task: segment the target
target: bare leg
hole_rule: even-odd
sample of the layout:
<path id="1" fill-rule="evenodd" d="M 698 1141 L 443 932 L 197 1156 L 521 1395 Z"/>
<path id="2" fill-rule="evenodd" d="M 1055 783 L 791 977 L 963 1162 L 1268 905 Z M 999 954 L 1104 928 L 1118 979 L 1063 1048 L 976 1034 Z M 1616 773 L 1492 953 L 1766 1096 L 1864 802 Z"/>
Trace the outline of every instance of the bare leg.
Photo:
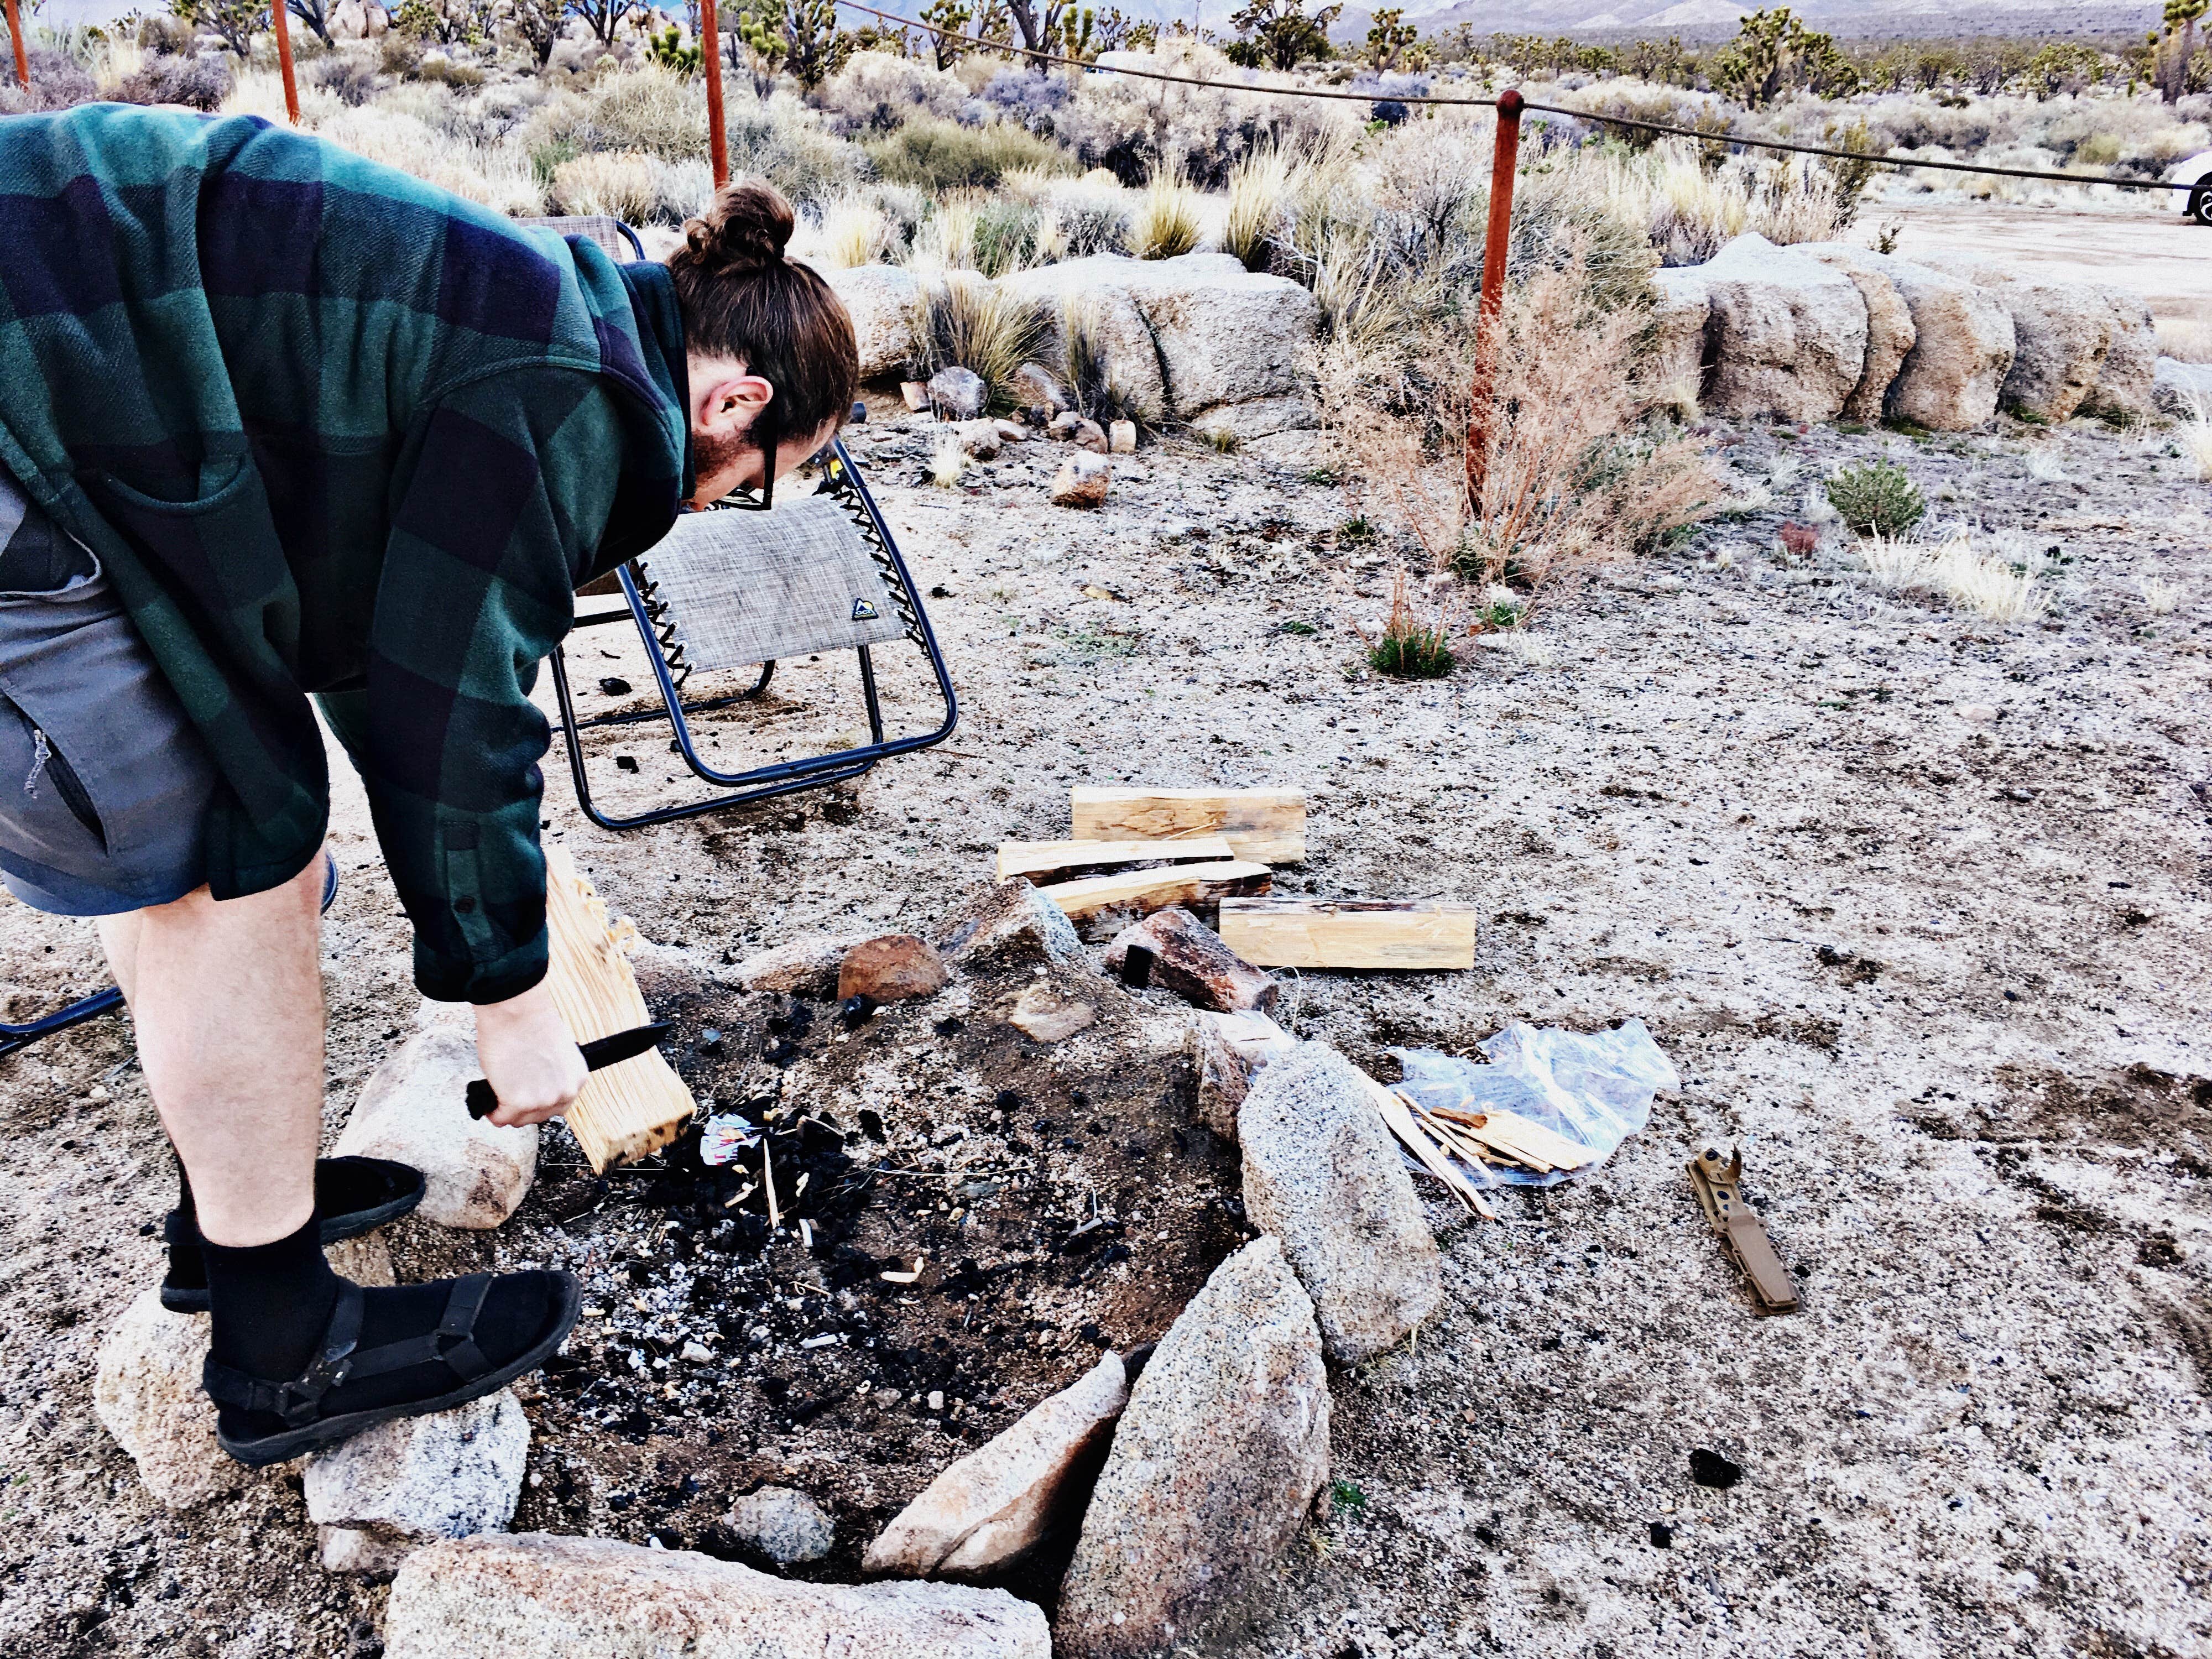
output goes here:
<path id="1" fill-rule="evenodd" d="M 319 859 L 282 888 L 218 903 L 204 887 L 173 903 L 102 921 L 101 939 L 132 1011 L 140 1057 L 155 1103 L 191 1182 L 202 1236 L 220 1246 L 246 1247 L 285 1238 L 311 1218 L 324 1079 L 324 1011 L 320 982 L 319 908 L 324 866 Z"/>

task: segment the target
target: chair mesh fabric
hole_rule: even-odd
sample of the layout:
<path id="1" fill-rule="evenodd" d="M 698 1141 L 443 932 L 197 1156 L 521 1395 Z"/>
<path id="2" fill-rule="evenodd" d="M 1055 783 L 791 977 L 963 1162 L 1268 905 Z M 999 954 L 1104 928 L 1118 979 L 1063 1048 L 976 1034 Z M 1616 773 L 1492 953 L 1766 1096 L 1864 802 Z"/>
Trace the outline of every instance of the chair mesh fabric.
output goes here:
<path id="1" fill-rule="evenodd" d="M 551 228 L 565 236 L 581 236 L 592 242 L 617 263 L 635 262 L 640 256 L 618 219 L 610 215 L 520 216 L 515 222 L 520 225 Z"/>
<path id="2" fill-rule="evenodd" d="M 842 506 L 816 495 L 780 503 L 769 511 L 733 508 L 684 514 L 665 538 L 635 562 L 650 603 L 661 619 L 672 656 L 692 671 L 729 669 L 822 651 L 887 643 L 907 636 L 906 605 L 894 599 L 883 565 Z"/>

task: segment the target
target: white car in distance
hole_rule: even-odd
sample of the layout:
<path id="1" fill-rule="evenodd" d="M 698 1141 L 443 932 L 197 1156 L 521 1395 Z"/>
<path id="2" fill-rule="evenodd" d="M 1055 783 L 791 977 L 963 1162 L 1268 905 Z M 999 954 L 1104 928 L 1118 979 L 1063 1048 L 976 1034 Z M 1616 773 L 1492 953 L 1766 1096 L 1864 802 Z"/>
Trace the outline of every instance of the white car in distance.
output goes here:
<path id="1" fill-rule="evenodd" d="M 2168 184 L 2188 187 L 2185 192 L 2176 191 L 2181 211 L 2201 225 L 2212 226 L 2212 149 L 2187 156 L 2171 168 L 2166 176 Z"/>

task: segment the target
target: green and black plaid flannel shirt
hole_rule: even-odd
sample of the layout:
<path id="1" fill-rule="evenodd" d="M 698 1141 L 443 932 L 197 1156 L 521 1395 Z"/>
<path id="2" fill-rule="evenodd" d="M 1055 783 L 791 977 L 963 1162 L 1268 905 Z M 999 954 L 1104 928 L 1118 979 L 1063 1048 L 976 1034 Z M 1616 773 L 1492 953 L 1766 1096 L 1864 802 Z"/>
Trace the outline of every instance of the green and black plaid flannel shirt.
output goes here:
<path id="1" fill-rule="evenodd" d="M 263 121 L 100 106 L 0 121 L 0 465 L 104 560 L 138 629 L 213 754 L 222 781 L 208 824 L 210 886 L 219 898 L 272 888 L 307 866 L 325 832 L 329 780 L 307 694 L 319 694 L 363 775 L 385 855 L 416 933 L 416 979 L 432 998 L 495 1001 L 534 985 L 546 968 L 539 805 L 548 726 L 529 699 L 539 662 L 571 626 L 574 587 L 659 540 L 690 489 L 683 331 L 667 273 L 528 228 L 392 170 Z"/>

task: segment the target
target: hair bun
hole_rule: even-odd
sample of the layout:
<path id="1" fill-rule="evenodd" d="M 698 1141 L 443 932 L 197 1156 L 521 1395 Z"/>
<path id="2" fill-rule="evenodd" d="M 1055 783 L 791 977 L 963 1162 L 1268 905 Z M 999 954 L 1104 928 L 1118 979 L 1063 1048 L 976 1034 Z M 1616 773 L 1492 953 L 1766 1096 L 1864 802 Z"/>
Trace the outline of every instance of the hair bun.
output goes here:
<path id="1" fill-rule="evenodd" d="M 737 274 L 780 263 L 794 229 L 795 217 L 792 205 L 778 191 L 762 182 L 725 184 L 703 214 L 685 222 L 689 259 L 708 275 Z"/>

